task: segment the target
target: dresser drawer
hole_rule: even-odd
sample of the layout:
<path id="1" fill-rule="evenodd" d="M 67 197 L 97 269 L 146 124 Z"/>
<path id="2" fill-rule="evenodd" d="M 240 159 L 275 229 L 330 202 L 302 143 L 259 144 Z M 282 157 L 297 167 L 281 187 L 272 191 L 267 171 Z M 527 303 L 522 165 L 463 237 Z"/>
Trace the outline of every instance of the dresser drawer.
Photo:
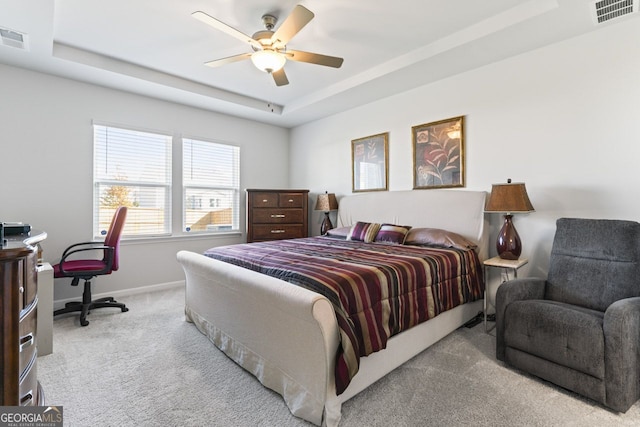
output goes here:
<path id="1" fill-rule="evenodd" d="M 278 206 L 285 208 L 302 208 L 304 205 L 304 200 L 307 196 L 306 194 L 296 193 L 278 193 Z"/>
<path id="2" fill-rule="evenodd" d="M 37 294 L 37 273 L 36 266 L 37 260 L 36 253 L 34 252 L 18 262 L 17 267 L 18 271 L 17 276 L 17 282 L 15 286 L 19 287 L 20 297 L 19 305 L 18 309 L 21 311 L 31 305 Z"/>
<path id="3" fill-rule="evenodd" d="M 267 208 L 263 209 L 255 209 L 253 212 L 253 220 L 255 224 L 264 223 L 290 223 L 301 224 L 304 219 L 304 213 L 302 209 L 292 209 Z"/>
<path id="4" fill-rule="evenodd" d="M 37 253 L 33 252 L 25 259 L 24 272 L 24 309 L 31 305 L 36 297 L 37 293 Z"/>
<path id="5" fill-rule="evenodd" d="M 19 372 L 22 374 L 29 364 L 36 351 L 36 332 L 37 312 L 37 308 L 35 304 L 32 304 L 20 320 L 19 325 Z"/>
<path id="6" fill-rule="evenodd" d="M 37 379 L 37 370 L 36 364 L 37 354 L 34 353 L 32 358 L 30 361 L 24 374 L 20 379 L 19 390 L 19 398 L 18 402 L 19 406 L 35 406 L 38 402 L 38 389 L 39 385 Z"/>
<path id="7" fill-rule="evenodd" d="M 11 267 L 15 268 L 17 272 L 15 276 L 15 284 L 11 285 L 14 286 L 18 289 L 19 294 L 19 298 L 17 310 L 20 312 L 25 308 L 26 295 L 25 272 L 25 265 L 26 261 L 23 259 L 15 262 Z"/>
<path id="8" fill-rule="evenodd" d="M 297 225 L 284 224 L 282 225 L 254 225 L 253 230 L 253 236 L 254 240 L 290 239 L 295 238 L 306 237 L 305 231 L 306 226 L 301 224 Z"/>
<path id="9" fill-rule="evenodd" d="M 274 208 L 279 206 L 279 193 L 257 192 L 259 193 L 251 193 L 251 204 L 253 208 Z"/>

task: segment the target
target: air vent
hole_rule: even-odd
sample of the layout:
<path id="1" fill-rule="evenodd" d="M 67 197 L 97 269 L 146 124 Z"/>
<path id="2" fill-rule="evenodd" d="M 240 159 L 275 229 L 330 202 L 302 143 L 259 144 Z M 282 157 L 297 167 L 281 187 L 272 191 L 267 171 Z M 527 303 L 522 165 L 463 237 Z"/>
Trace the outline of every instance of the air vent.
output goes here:
<path id="1" fill-rule="evenodd" d="M 592 15 L 595 23 L 597 24 L 601 24 L 606 22 L 638 11 L 638 0 L 600 0 L 593 3 Z"/>
<path id="2" fill-rule="evenodd" d="M 0 42 L 2 45 L 22 49 L 27 51 L 27 35 L 16 31 L 5 28 L 0 27 Z"/>

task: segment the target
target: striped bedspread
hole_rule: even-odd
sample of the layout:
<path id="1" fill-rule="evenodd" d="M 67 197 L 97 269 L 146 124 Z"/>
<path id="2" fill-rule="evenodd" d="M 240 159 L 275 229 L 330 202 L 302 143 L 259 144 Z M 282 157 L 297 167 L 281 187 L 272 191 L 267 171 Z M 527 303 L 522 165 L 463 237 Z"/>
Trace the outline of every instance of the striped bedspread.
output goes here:
<path id="1" fill-rule="evenodd" d="M 321 237 L 235 245 L 213 248 L 206 251 L 206 256 L 247 268 L 306 288 L 324 295 L 334 306 L 340 331 L 341 341 L 336 358 L 336 387 L 338 395 L 343 392 L 359 369 L 359 358 L 385 348 L 390 337 L 456 306 L 481 298 L 484 287 L 480 262 L 474 250 L 466 250 L 357 242 Z"/>

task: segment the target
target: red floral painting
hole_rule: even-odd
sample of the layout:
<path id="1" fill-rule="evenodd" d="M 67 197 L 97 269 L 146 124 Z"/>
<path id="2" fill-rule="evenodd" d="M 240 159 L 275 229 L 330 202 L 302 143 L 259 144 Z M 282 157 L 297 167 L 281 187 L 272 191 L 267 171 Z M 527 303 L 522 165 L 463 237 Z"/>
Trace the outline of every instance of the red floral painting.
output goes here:
<path id="1" fill-rule="evenodd" d="M 412 127 L 414 163 L 414 189 L 427 188 L 464 187 L 464 116 L 453 118 Z"/>

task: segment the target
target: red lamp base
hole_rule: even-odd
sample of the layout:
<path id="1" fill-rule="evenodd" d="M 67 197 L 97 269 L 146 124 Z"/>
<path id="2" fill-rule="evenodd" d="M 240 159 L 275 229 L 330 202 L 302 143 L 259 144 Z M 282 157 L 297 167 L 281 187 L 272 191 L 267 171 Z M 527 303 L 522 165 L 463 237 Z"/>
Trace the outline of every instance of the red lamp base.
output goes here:
<path id="1" fill-rule="evenodd" d="M 321 225 L 321 227 L 320 231 L 321 235 L 326 235 L 329 230 L 334 228 L 330 220 L 329 216 L 329 212 L 325 212 L 325 217 Z"/>
<path id="2" fill-rule="evenodd" d="M 517 232 L 512 222 L 512 215 L 505 215 L 505 220 L 503 226 L 500 231 L 498 237 L 496 247 L 499 257 L 503 259 L 514 260 L 518 260 L 522 250 L 521 241 Z"/>

